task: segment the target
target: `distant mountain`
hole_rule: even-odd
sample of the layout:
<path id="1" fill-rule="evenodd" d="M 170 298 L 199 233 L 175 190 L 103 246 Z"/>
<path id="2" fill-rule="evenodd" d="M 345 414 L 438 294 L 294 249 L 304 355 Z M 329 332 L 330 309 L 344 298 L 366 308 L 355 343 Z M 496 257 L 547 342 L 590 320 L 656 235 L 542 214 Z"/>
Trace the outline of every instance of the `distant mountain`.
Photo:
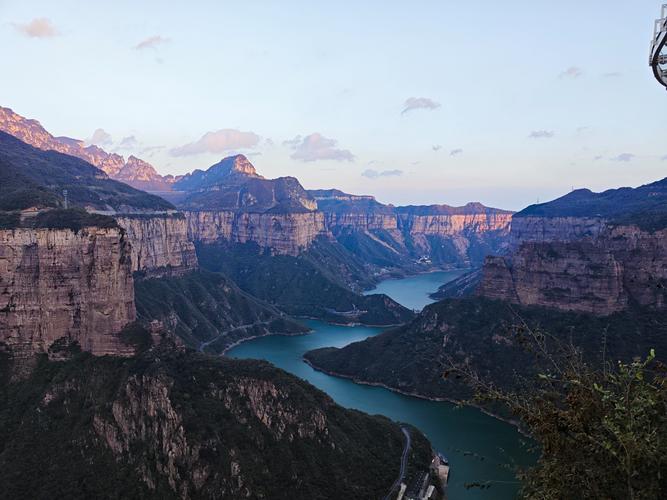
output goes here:
<path id="1" fill-rule="evenodd" d="M 597 217 L 620 223 L 631 223 L 667 226 L 667 177 L 661 180 L 634 188 L 625 187 L 596 193 L 586 189 L 579 189 L 550 202 L 532 205 L 515 214 L 514 218 L 533 217 Z"/>
<path id="2" fill-rule="evenodd" d="M 217 186 L 235 183 L 240 183 L 251 178 L 258 178 L 263 179 L 263 177 L 257 174 L 255 168 L 249 160 L 243 155 L 240 154 L 223 158 L 221 161 L 213 165 L 206 170 L 197 169 L 181 177 L 174 185 L 174 189 L 181 191 L 194 191 L 210 189 Z"/>
<path id="3" fill-rule="evenodd" d="M 205 171 L 197 170 L 185 176 L 175 183 L 173 187 L 178 191 L 185 191 L 189 193 L 178 205 L 187 210 L 230 210 L 248 212 L 270 212 L 279 213 L 313 211 L 317 209 L 317 203 L 294 177 L 283 177 L 275 179 L 267 179 L 259 175 L 249 160 L 244 155 L 236 155 L 225 158 Z"/>
<path id="4" fill-rule="evenodd" d="M 63 190 L 67 189 L 67 194 L 70 205 L 103 210 L 125 211 L 164 210 L 175 209 L 170 203 L 158 197 L 133 188 L 121 182 L 110 179 L 104 172 L 82 159 L 55 151 L 44 151 L 28 144 L 4 132 L 0 132 L 0 210 L 7 211 L 25 209 L 31 207 L 62 207 L 64 203 Z"/>
<path id="5" fill-rule="evenodd" d="M 396 273 L 424 271 L 436 267 L 479 267 L 486 255 L 502 253 L 507 245 L 512 212 L 484 206 L 480 203 L 469 203 L 461 208 L 444 205 L 412 206 L 394 206 L 380 203 L 374 197 L 366 195 L 353 195 L 334 189 L 308 191 L 316 200 L 319 208 L 325 215 L 326 226 L 341 244 L 364 261 L 379 267 L 383 272 Z"/>
<path id="6" fill-rule="evenodd" d="M 85 146 L 84 141 L 67 137 L 56 137 L 46 131 L 39 121 L 32 119 L 28 119 L 16 113 L 11 109 L 0 106 L 0 131 L 10 134 L 24 142 L 42 150 L 51 150 L 77 157 L 86 161 L 97 167 L 114 179 L 122 181 L 139 189 L 155 191 L 171 191 L 171 185 L 176 179 L 172 176 L 161 176 L 152 165 L 131 155 L 126 162 L 123 156 L 113 153 L 109 153 L 94 145 Z"/>

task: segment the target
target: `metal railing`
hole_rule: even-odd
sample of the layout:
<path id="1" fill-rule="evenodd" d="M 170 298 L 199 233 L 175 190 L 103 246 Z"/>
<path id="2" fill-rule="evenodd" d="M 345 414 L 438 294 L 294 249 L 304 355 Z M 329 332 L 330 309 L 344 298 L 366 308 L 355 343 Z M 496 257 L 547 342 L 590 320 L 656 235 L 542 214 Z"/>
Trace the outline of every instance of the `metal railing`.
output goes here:
<path id="1" fill-rule="evenodd" d="M 667 64 L 667 53 L 662 53 L 667 44 L 667 4 L 663 4 L 661 10 L 661 18 L 656 20 L 654 24 L 654 30 L 653 37 L 651 41 L 649 63 L 656 79 L 661 85 L 667 87 L 667 68 L 661 67 Z"/>

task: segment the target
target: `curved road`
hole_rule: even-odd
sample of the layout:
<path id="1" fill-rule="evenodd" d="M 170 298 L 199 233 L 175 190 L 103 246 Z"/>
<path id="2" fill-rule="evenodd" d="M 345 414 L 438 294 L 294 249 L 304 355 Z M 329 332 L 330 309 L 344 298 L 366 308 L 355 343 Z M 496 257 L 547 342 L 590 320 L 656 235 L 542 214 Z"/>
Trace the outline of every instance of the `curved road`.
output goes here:
<path id="1" fill-rule="evenodd" d="M 407 466 L 408 456 L 409 451 L 411 446 L 411 437 L 409 432 L 407 428 L 401 425 L 401 429 L 406 439 L 401 459 L 400 469 L 398 477 L 391 487 L 390 491 L 388 493 L 384 498 L 384 500 L 390 500 L 392 495 L 396 489 L 400 487 L 400 485 L 404 478 Z"/>

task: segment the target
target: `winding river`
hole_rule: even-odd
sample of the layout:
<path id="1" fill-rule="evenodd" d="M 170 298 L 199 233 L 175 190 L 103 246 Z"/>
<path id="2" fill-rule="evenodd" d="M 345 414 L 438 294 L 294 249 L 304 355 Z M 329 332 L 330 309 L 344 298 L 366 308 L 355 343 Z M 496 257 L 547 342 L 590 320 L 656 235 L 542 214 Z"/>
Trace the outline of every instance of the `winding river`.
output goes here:
<path id="1" fill-rule="evenodd" d="M 430 440 L 435 448 L 447 455 L 450 461 L 451 471 L 448 493 L 450 500 L 469 499 L 501 500 L 515 498 L 518 485 L 510 468 L 512 464 L 527 464 L 530 459 L 522 444 L 523 438 L 514 427 L 491 417 L 474 408 L 460 408 L 450 403 L 430 401 L 402 395 L 383 388 L 363 385 L 315 371 L 301 359 L 305 351 L 328 346 L 341 347 L 381 333 L 383 329 L 360 326 L 352 327 L 337 326 L 317 321 L 307 321 L 313 332 L 302 336 L 270 336 L 247 341 L 228 351 L 227 355 L 238 358 L 263 359 L 306 380 L 327 393 L 339 404 L 373 414 L 381 414 L 397 421 L 410 423 L 421 430 Z M 435 272 L 397 280 L 386 280 L 370 293 L 385 293 L 410 309 L 420 309 L 432 301 L 427 295 L 436 290 L 438 286 L 457 277 L 461 272 Z M 467 483 L 488 483 L 490 489 L 466 488 Z"/>

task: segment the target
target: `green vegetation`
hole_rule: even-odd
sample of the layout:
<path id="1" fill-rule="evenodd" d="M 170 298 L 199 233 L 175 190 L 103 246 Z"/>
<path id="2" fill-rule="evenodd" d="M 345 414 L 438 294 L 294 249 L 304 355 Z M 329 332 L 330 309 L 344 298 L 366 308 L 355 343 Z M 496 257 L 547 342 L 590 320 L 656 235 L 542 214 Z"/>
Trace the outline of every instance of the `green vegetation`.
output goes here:
<path id="1" fill-rule="evenodd" d="M 520 390 L 508 391 L 481 377 L 467 365 L 452 368 L 475 390 L 477 402 L 500 404 L 509 409 L 536 441 L 541 454 L 535 466 L 519 474 L 522 484 L 522 498 L 534 499 L 569 498 L 647 499 L 663 498 L 667 490 L 667 456 L 664 452 L 667 442 L 667 367 L 656 361 L 653 349 L 645 360 L 637 358 L 629 362 L 612 362 L 605 359 L 597 366 L 584 361 L 579 350 L 571 344 L 566 344 L 541 331 L 523 327 L 518 333 L 531 353 L 539 358 L 541 370 L 535 378 L 520 378 Z"/>
<path id="2" fill-rule="evenodd" d="M 667 353 L 667 318 L 662 312 L 635 308 L 606 317 L 598 317 L 581 313 L 568 313 L 537 307 L 515 306 L 503 302 L 476 297 L 460 299 L 447 299 L 429 306 L 413 321 L 403 326 L 340 349 L 328 348 L 308 352 L 305 357 L 318 368 L 366 381 L 381 383 L 397 389 L 436 398 L 465 399 L 471 396 L 470 388 L 460 380 L 454 378 L 444 379 L 442 373 L 446 366 L 466 359 L 482 378 L 494 381 L 500 388 L 512 388 L 516 383 L 516 375 L 535 376 L 540 370 L 540 363 L 525 350 L 515 335 L 516 325 L 521 322 L 532 328 L 550 332 L 554 339 L 567 342 L 570 338 L 591 362 L 600 362 L 603 355 L 610 359 L 630 360 L 647 352 L 652 346 L 659 353 Z"/>
<path id="3" fill-rule="evenodd" d="M 85 227 L 114 228 L 119 227 L 115 219 L 109 216 L 87 212 L 83 209 L 79 208 L 74 208 L 70 209 L 57 209 L 45 210 L 34 216 L 25 218 L 21 221 L 20 212 L 0 212 L 0 229 L 31 228 L 68 229 L 77 232 Z"/>
<path id="4" fill-rule="evenodd" d="M 197 254 L 201 265 L 209 270 L 220 271 L 229 276 L 245 291 L 295 316 L 315 317 L 338 323 L 358 322 L 376 325 L 400 324 L 413 318 L 412 312 L 383 295 L 364 296 L 354 292 L 349 287 L 349 283 L 362 283 L 368 286 L 371 282 L 362 265 L 339 246 L 330 242 L 319 241 L 307 251 L 296 257 L 282 255 L 272 256 L 253 243 L 232 245 L 226 244 L 207 245 L 197 244 Z M 352 312 L 355 308 L 365 312 L 353 318 L 340 313 Z"/>
<path id="5" fill-rule="evenodd" d="M 207 351 L 220 352 L 230 345 L 242 339 L 271 333 L 288 334 L 303 333 L 309 330 L 283 314 L 275 308 L 258 300 L 239 289 L 233 282 L 221 274 L 208 271 L 200 270 L 181 276 L 144 279 L 135 279 L 135 301 L 139 318 L 145 321 L 157 319 L 168 325 L 189 347 L 198 348 L 203 343 L 218 339 L 207 346 Z"/>
<path id="6" fill-rule="evenodd" d="M 53 151 L 45 151 L 35 148 L 4 132 L 0 132 L 0 211 L 20 210 L 32 207 L 63 207 L 63 190 L 67 190 L 70 204 L 85 207 L 89 206 L 103 210 L 114 209 L 120 211 L 127 209 L 165 210 L 175 208 L 170 203 L 158 197 L 133 188 L 123 183 L 109 179 L 102 171 L 81 159 Z"/>
<path id="7" fill-rule="evenodd" d="M 82 352 L 70 360 L 56 363 L 41 359 L 29 379 L 0 385 L 0 481 L 3 498 L 181 498 L 184 490 L 192 499 L 210 497 L 292 499 L 378 498 L 383 496 L 397 475 L 404 438 L 398 426 L 385 418 L 344 409 L 309 384 L 264 362 L 214 358 L 164 345 L 133 358 L 94 357 Z M 426 469 L 430 459 L 430 447 L 425 437 L 413 429 L 413 462 Z"/>

